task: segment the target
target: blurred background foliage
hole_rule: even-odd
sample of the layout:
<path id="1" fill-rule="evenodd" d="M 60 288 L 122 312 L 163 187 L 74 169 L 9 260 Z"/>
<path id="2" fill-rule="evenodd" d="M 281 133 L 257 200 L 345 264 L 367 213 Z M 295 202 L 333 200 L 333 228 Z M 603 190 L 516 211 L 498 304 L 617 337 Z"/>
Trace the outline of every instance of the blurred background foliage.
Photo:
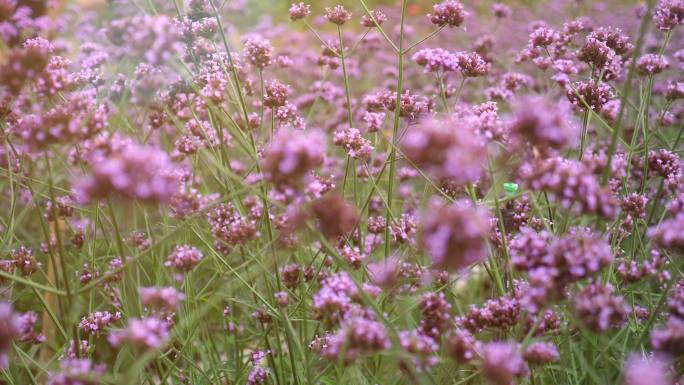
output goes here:
<path id="1" fill-rule="evenodd" d="M 256 23 L 266 15 L 276 22 L 284 21 L 289 16 L 287 11 L 294 0 L 215 0 L 216 5 L 232 13 L 239 13 L 241 18 L 234 18 L 232 21 L 238 24 L 247 26 Z M 514 8 L 519 7 L 526 7 L 543 15 L 546 4 L 551 0 L 464 0 L 463 2 L 469 9 L 479 12 L 487 12 L 491 4 L 496 2 L 505 4 Z M 183 0 L 62 0 L 63 3 L 75 2 L 87 8 L 96 8 L 110 6 L 116 7 L 116 3 L 132 3 L 146 11 L 150 11 L 154 3 L 165 2 L 171 3 L 175 1 L 180 4 Z M 305 2 L 310 4 L 314 14 L 322 14 L 325 8 L 338 4 L 342 4 L 353 10 L 359 11 L 361 7 L 358 0 L 310 0 Z M 408 16 L 416 16 L 428 14 L 437 0 L 409 0 L 408 11 Z M 401 6 L 403 0 L 364 0 L 370 8 L 376 7 L 389 8 Z M 610 11 L 610 3 L 633 4 L 643 3 L 643 0 L 607 0 L 600 2 L 606 4 L 605 10 Z M 598 3 L 594 0 L 576 0 L 578 10 L 585 5 Z M 43 2 L 46 0 L 21 0 L 27 3 Z M 243 12 L 234 12 L 239 8 L 244 8 Z"/>

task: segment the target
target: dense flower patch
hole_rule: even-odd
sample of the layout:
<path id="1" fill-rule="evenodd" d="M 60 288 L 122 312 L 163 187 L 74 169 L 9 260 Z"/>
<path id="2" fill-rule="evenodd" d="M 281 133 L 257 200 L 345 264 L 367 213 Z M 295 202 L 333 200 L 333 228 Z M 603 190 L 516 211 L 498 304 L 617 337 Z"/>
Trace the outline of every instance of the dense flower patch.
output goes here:
<path id="1" fill-rule="evenodd" d="M 110 1 L 95 8 L 72 5 L 46 15 L 22 1 L 0 0 L 0 239 L 0 383 L 68 385 L 123 384 L 565 384 L 684 385 L 684 180 L 681 157 L 684 122 L 684 1 L 649 0 L 642 3 L 551 0 L 540 4 L 398 0 L 395 5 L 377 5 L 369 0 L 298 2 L 284 7 L 277 2 L 197 0 Z"/>

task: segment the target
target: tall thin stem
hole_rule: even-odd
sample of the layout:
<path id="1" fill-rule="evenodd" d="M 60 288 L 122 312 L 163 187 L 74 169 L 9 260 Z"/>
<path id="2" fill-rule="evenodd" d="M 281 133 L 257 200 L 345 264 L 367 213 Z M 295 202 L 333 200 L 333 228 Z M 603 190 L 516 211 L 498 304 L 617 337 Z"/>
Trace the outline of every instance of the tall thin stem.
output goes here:
<path id="1" fill-rule="evenodd" d="M 643 44 L 644 37 L 648 28 L 648 25 L 651 18 L 650 15 L 656 0 L 649 0 L 647 12 L 642 18 L 635 49 L 634 49 L 626 80 L 625 81 L 621 95 L 620 106 L 615 126 L 607 154 L 608 158 L 602 179 L 602 184 L 606 185 L 611 172 L 612 159 L 615 152 L 622 125 L 625 109 L 631 90 L 631 85 L 635 72 L 635 65 Z"/>
<path id="2" fill-rule="evenodd" d="M 403 90 L 404 52 L 403 53 L 404 33 L 405 17 L 408 0 L 403 0 L 402 4 L 398 56 L 398 75 L 396 91 L 396 101 L 392 139 L 391 138 L 392 146 L 390 150 L 389 164 L 390 162 L 387 202 L 387 207 L 385 229 L 385 245 L 384 254 L 386 258 L 390 256 L 390 228 L 392 215 L 391 214 L 394 195 L 394 183 L 396 168 L 396 150 L 401 114 L 401 98 Z"/>
<path id="3" fill-rule="evenodd" d="M 337 26 L 339 43 L 339 52 L 343 75 L 347 108 L 348 122 L 350 130 L 353 126 L 353 114 L 351 100 L 351 94 L 349 80 L 346 65 L 346 58 L 347 56 L 345 52 L 344 42 L 340 26 Z M 347 162 L 351 167 L 353 190 L 354 203 L 357 204 L 357 200 L 358 182 L 356 172 L 356 162 L 348 156 Z M 358 230 L 358 235 L 361 236 L 360 222 L 359 221 Z M 348 167 L 345 172 L 349 171 Z"/>
<path id="4" fill-rule="evenodd" d="M 59 263 L 62 273 L 65 289 L 67 296 L 68 303 L 71 307 L 72 301 L 72 297 L 70 285 L 66 267 L 66 260 L 58 222 L 59 222 L 59 214 L 56 199 L 54 188 L 54 183 L 51 166 L 48 153 L 45 153 L 45 160 L 48 173 L 49 191 L 51 201 L 52 215 L 54 222 L 54 231 L 57 244 L 57 248 L 59 256 Z M 47 243 L 51 242 L 48 238 Z"/>
<path id="5" fill-rule="evenodd" d="M 353 116 L 351 104 L 351 95 L 346 66 L 346 58 L 344 44 L 341 29 L 339 25 L 337 27 L 340 47 L 339 50 L 340 58 L 343 74 L 343 79 L 344 83 L 347 106 L 348 119 L 349 127 L 352 128 L 353 126 Z"/>

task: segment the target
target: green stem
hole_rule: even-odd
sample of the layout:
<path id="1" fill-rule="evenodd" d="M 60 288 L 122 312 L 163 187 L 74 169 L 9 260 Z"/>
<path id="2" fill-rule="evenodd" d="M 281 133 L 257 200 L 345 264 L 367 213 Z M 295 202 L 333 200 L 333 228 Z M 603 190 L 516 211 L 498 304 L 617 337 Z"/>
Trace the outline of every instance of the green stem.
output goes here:
<path id="1" fill-rule="evenodd" d="M 398 48 L 392 41 L 384 30 L 380 25 L 375 18 L 373 14 L 363 0 L 359 0 L 359 1 L 367 15 L 369 16 L 374 23 L 376 27 L 386 41 L 390 44 L 394 51 L 401 55 L 403 54 L 401 46 L 402 47 L 403 43 L 401 41 Z M 403 40 L 403 24 L 405 13 L 405 7 L 406 3 L 404 1 L 404 5 L 402 9 L 401 33 L 400 40 Z"/>
<path id="2" fill-rule="evenodd" d="M 394 181 L 396 169 L 396 148 L 400 122 L 401 106 L 401 97 L 403 89 L 404 53 L 403 54 L 404 26 L 406 9 L 408 0 L 403 0 L 402 5 L 399 43 L 398 56 L 398 77 L 396 91 L 396 101 L 392 139 L 392 146 L 390 153 L 389 162 L 390 162 L 388 191 L 387 200 L 387 207 L 385 229 L 385 243 L 384 254 L 386 258 L 390 255 L 390 235 L 391 215 L 394 190 Z"/>
<path id="3" fill-rule="evenodd" d="M 588 129 L 589 118 L 591 113 L 591 109 L 589 107 L 585 107 L 585 111 L 583 115 L 582 127 L 581 136 L 581 140 L 578 158 L 582 161 L 585 150 L 587 137 Z"/>
<path id="4" fill-rule="evenodd" d="M 340 57 L 343 75 L 344 86 L 345 88 L 345 93 L 347 104 L 347 108 L 349 128 L 353 128 L 353 117 L 351 103 L 351 94 L 350 89 L 346 67 L 346 58 L 343 39 L 340 26 L 338 24 L 337 28 L 340 47 Z"/>
<path id="5" fill-rule="evenodd" d="M 72 295 L 66 267 L 66 260 L 58 222 L 59 222 L 59 215 L 54 188 L 54 182 L 49 157 L 46 153 L 45 155 L 46 166 L 48 171 L 49 191 L 50 195 L 53 221 L 55 237 L 57 242 L 57 247 L 60 258 L 59 263 L 62 273 L 68 304 L 72 305 Z M 46 240 L 49 244 L 50 239 Z"/>
<path id="6" fill-rule="evenodd" d="M 440 32 L 445 26 L 441 26 L 423 38 L 416 42 L 410 45 L 405 49 L 401 52 L 405 54 L 411 51 L 412 49 L 426 41 Z"/>
<path id="7" fill-rule="evenodd" d="M 602 179 L 602 185 L 606 184 L 610 176 L 612 160 L 617 146 L 617 140 L 620 134 L 626 105 L 631 91 L 631 84 L 635 74 L 635 65 L 643 44 L 644 37 L 647 31 L 649 22 L 651 18 L 650 15 L 656 0 L 649 0 L 647 12 L 642 18 L 635 49 L 634 49 L 631 60 L 626 80 L 623 86 L 622 95 L 620 102 L 620 107 L 616 121 L 616 125 L 613 133 L 607 154 L 608 158 Z"/>
<path id="8" fill-rule="evenodd" d="M 446 92 L 444 84 L 444 79 L 442 75 L 438 76 L 438 85 L 440 94 L 445 110 L 445 112 L 449 113 L 451 111 L 450 110 L 446 94 Z"/>

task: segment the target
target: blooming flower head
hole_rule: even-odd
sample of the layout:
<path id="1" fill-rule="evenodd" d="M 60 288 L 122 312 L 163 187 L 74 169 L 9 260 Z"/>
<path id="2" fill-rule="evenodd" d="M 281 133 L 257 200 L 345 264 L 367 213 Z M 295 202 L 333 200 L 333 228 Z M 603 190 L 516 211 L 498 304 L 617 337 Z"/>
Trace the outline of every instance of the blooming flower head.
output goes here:
<path id="1" fill-rule="evenodd" d="M 33 254 L 33 250 L 22 246 L 18 249 L 15 249 L 10 252 L 10 255 L 16 268 L 19 269 L 24 276 L 28 276 L 40 270 L 42 264 L 36 260 Z"/>
<path id="2" fill-rule="evenodd" d="M 412 57 L 412 58 L 418 65 L 423 66 L 426 73 L 432 72 L 444 73 L 459 70 L 459 65 L 458 56 L 448 51 L 441 48 L 425 48 L 416 52 Z"/>
<path id="3" fill-rule="evenodd" d="M 437 363 L 438 359 L 434 354 L 439 348 L 437 342 L 431 337 L 424 334 L 419 330 L 400 331 L 399 335 L 400 343 L 402 348 L 412 355 L 412 360 L 418 371 L 428 371 Z"/>
<path id="4" fill-rule="evenodd" d="M 272 64 L 273 60 L 272 56 L 273 54 L 273 47 L 269 41 L 260 37 L 251 37 L 245 43 L 245 57 L 250 64 L 259 69 L 262 69 Z"/>
<path id="5" fill-rule="evenodd" d="M 446 342 L 446 350 L 448 355 L 458 363 L 464 364 L 469 362 L 474 358 L 476 354 L 475 350 L 477 346 L 477 342 L 472 334 L 466 330 L 456 329 L 448 334 Z"/>
<path id="6" fill-rule="evenodd" d="M 82 331 L 92 335 L 97 335 L 101 332 L 113 322 L 117 321 L 121 319 L 121 312 L 112 313 L 105 311 L 97 311 L 87 315 L 83 317 L 79 325 L 79 327 Z"/>
<path id="7" fill-rule="evenodd" d="M 598 332 L 622 326 L 626 319 L 626 314 L 628 310 L 623 298 L 615 294 L 613 286 L 609 284 L 603 285 L 596 283 L 588 284 L 575 298 L 575 310 L 580 320 L 590 329 Z"/>
<path id="8" fill-rule="evenodd" d="M 633 45 L 630 42 L 629 36 L 625 35 L 620 28 L 612 27 L 602 27 L 604 26 L 594 29 L 588 36 L 587 41 L 594 39 L 604 43 L 618 55 L 626 55 L 633 49 Z"/>
<path id="9" fill-rule="evenodd" d="M 310 6 L 311 5 L 301 2 L 297 3 L 293 3 L 289 10 L 290 19 L 293 21 L 299 20 L 307 17 L 311 13 Z"/>
<path id="10" fill-rule="evenodd" d="M 355 317 L 348 320 L 344 321 L 338 333 L 332 336 L 328 339 L 327 344 L 322 353 L 325 357 L 334 362 L 340 359 L 340 355 L 343 354 L 342 358 L 343 362 L 348 363 L 355 361 L 363 355 L 368 355 L 383 350 L 387 349 L 391 346 L 388 334 L 381 323 L 361 317 Z"/>
<path id="11" fill-rule="evenodd" d="M 371 16 L 367 15 L 363 15 L 361 21 L 361 25 L 368 28 L 372 28 L 376 26 L 376 22 L 380 26 L 384 24 L 387 20 L 387 16 L 383 12 L 379 10 L 372 10 L 370 13 Z"/>
<path id="12" fill-rule="evenodd" d="M 343 25 L 351 19 L 352 13 L 348 11 L 341 5 L 337 5 L 332 8 L 325 8 L 325 18 L 330 22 L 339 26 Z"/>
<path id="13" fill-rule="evenodd" d="M 639 73 L 643 75 L 649 75 L 649 76 L 657 74 L 661 72 L 669 67 L 669 63 L 665 57 L 661 55 L 651 54 L 645 54 L 638 59 L 636 63 L 636 68 Z"/>
<path id="14" fill-rule="evenodd" d="M 229 254 L 233 246 L 244 244 L 257 237 L 258 233 L 253 219 L 243 216 L 235 207 L 231 202 L 226 204 L 220 204 L 207 214 L 207 220 L 211 227 L 212 234 L 216 237 L 214 244 L 216 248 L 225 254 Z"/>
<path id="15" fill-rule="evenodd" d="M 446 0 L 433 6 L 433 13 L 428 16 L 433 24 L 440 26 L 458 27 L 462 24 L 468 14 L 461 3 L 455 0 Z"/>
<path id="16" fill-rule="evenodd" d="M 312 305 L 316 315 L 316 318 L 321 319 L 330 323 L 337 323 L 349 317 L 358 306 L 355 302 L 358 298 L 358 290 L 354 283 L 346 272 L 342 272 L 333 275 L 322 281 L 321 289 L 312 297 Z"/>
<path id="17" fill-rule="evenodd" d="M 656 27 L 662 31 L 669 31 L 684 23 L 684 1 L 680 0 L 660 0 L 653 14 L 653 20 Z"/>
<path id="18" fill-rule="evenodd" d="M 202 252 L 196 248 L 188 245 L 182 245 L 176 247 L 174 251 L 169 256 L 164 265 L 168 267 L 173 267 L 181 271 L 187 272 L 192 270 L 200 262 L 203 257 Z"/>
<path id="19" fill-rule="evenodd" d="M 545 190 L 551 193 L 552 198 L 556 198 L 562 206 L 570 209 L 572 205 L 577 212 L 593 213 L 606 218 L 612 218 L 616 215 L 617 205 L 617 200 L 609 188 L 601 186 L 598 179 L 593 173 L 588 164 L 581 162 L 560 157 L 554 157 L 523 164 L 520 170 L 521 177 L 530 188 L 539 191 Z"/>
<path id="20" fill-rule="evenodd" d="M 557 40 L 559 36 L 557 32 L 552 29 L 542 26 L 535 29 L 530 35 L 530 45 L 533 47 L 545 47 L 549 46 Z"/>
<path id="21" fill-rule="evenodd" d="M 599 114 L 602 107 L 614 97 L 614 93 L 609 85 L 603 82 L 592 82 L 576 82 L 567 91 L 567 96 L 570 102 L 576 107 L 581 110 L 585 110 L 587 106 Z"/>
<path id="22" fill-rule="evenodd" d="M 364 160 L 369 158 L 372 154 L 373 148 L 368 140 L 363 137 L 358 129 L 354 128 L 339 129 L 334 133 L 333 142 L 335 144 L 343 147 L 347 153 L 351 158 Z"/>
<path id="23" fill-rule="evenodd" d="M 275 108 L 285 106 L 287 102 L 287 99 L 290 93 L 290 89 L 287 85 L 274 80 L 273 80 L 265 84 L 264 105 L 271 108 Z"/>
<path id="24" fill-rule="evenodd" d="M 459 69 L 464 77 L 478 77 L 486 75 L 489 71 L 490 66 L 478 53 L 474 52 L 465 53 L 461 52 L 456 54 L 456 60 L 457 60 Z"/>

